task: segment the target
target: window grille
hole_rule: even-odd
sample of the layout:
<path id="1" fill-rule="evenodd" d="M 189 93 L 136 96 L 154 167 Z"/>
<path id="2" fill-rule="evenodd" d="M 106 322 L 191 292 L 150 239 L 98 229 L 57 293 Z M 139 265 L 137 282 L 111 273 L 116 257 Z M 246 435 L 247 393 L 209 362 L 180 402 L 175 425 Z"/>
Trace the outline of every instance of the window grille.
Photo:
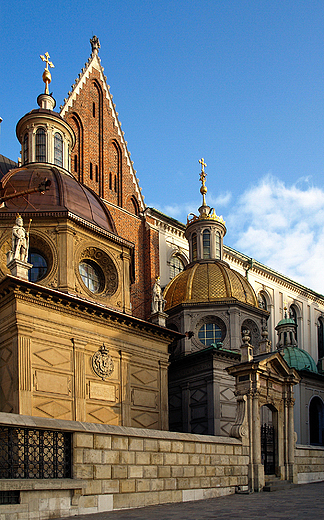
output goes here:
<path id="1" fill-rule="evenodd" d="M 43 128 L 39 128 L 36 132 L 36 162 L 46 162 L 46 136 L 45 131 Z"/>
<path id="2" fill-rule="evenodd" d="M 1 426 L 0 429 L 0 479 L 48 479 L 71 478 L 72 458 L 72 451 L 71 434 L 66 432 Z"/>

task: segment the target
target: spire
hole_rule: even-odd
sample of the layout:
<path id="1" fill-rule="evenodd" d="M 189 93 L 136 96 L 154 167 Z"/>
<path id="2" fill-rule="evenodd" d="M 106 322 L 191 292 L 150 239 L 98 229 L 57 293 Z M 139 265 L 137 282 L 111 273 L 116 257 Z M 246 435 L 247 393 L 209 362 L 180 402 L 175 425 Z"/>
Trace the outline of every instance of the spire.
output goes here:
<path id="1" fill-rule="evenodd" d="M 207 194 L 206 179 L 207 175 L 205 171 L 206 164 L 203 157 L 198 161 L 201 166 L 201 170 L 199 179 L 201 183 L 200 192 L 203 198 L 202 205 L 198 208 L 199 216 L 190 213 L 187 218 L 187 225 L 185 235 L 189 241 L 190 261 L 209 260 L 222 260 L 223 248 L 223 238 L 226 233 L 226 228 L 225 223 L 222 217 L 216 215 L 214 208 L 210 208 L 206 202 L 206 192 Z"/>
<path id="2" fill-rule="evenodd" d="M 37 99 L 38 105 L 44 109 L 52 110 L 56 107 L 56 102 L 54 98 L 50 95 L 49 90 L 49 85 L 51 82 L 51 74 L 48 67 L 54 68 L 54 64 L 50 60 L 50 56 L 48 52 L 46 52 L 45 55 L 40 55 L 40 57 L 46 64 L 45 68 L 43 72 L 42 78 L 45 84 L 45 90 L 44 94 L 40 94 Z"/>
<path id="3" fill-rule="evenodd" d="M 51 82 L 51 74 L 48 68 L 49 67 L 54 68 L 54 64 L 49 60 L 50 56 L 48 52 L 46 52 L 45 55 L 40 55 L 40 57 L 46 64 L 46 66 L 43 73 L 42 78 L 45 84 L 45 94 L 49 95 L 49 89 L 48 87 Z"/>

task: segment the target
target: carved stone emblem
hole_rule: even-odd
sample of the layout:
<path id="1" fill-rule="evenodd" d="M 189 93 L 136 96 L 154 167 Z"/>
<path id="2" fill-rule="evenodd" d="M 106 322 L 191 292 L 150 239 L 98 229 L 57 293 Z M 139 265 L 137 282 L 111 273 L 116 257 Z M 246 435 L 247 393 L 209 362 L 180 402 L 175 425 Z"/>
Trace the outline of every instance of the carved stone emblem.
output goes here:
<path id="1" fill-rule="evenodd" d="M 113 372 L 114 368 L 114 364 L 112 358 L 109 353 L 109 351 L 104 344 L 103 344 L 96 353 L 92 356 L 92 366 L 95 373 L 104 380 L 110 376 Z"/>

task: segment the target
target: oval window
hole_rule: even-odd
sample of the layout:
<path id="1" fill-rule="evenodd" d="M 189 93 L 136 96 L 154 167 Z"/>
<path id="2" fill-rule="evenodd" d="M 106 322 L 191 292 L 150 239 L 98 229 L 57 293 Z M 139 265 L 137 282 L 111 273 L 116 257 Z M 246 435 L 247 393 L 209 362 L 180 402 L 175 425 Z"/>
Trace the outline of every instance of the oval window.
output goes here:
<path id="1" fill-rule="evenodd" d="M 45 258 L 40 253 L 31 251 L 29 254 L 28 261 L 32 266 L 33 267 L 29 270 L 28 277 L 29 281 L 34 282 L 36 282 L 42 279 L 46 275 L 47 271 L 47 262 Z"/>
<path id="2" fill-rule="evenodd" d="M 98 265 L 93 262 L 83 260 L 79 265 L 79 272 L 81 276 L 83 282 L 88 289 L 93 293 L 97 293 L 101 291 L 103 286 L 104 278 L 102 271 Z"/>

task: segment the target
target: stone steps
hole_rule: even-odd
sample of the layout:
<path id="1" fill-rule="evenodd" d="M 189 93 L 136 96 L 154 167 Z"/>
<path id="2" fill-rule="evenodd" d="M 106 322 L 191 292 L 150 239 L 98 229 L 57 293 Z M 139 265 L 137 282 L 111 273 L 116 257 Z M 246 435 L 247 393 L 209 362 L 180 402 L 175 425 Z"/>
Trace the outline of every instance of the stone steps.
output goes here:
<path id="1" fill-rule="evenodd" d="M 293 484 L 293 482 L 286 480 L 280 480 L 279 477 L 271 476 L 267 477 L 267 478 L 265 482 L 265 486 L 263 487 L 263 491 L 266 492 L 271 492 L 280 490 L 284 490 L 296 487 L 296 484 Z"/>

